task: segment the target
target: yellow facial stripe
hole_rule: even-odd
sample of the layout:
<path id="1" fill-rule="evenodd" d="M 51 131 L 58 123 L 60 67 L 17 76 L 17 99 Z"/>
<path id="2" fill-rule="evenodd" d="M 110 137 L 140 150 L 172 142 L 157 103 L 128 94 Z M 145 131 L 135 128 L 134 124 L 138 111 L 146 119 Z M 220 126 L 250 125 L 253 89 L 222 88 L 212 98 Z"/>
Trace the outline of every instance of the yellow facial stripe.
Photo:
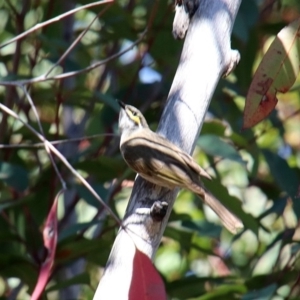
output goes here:
<path id="1" fill-rule="evenodd" d="M 132 119 L 136 124 L 140 124 L 140 118 L 138 116 L 134 116 L 131 111 L 128 110 L 127 112 L 131 120 Z"/>
<path id="2" fill-rule="evenodd" d="M 137 116 L 133 116 L 132 114 L 132 117 L 131 117 L 134 122 L 138 124 L 140 124 L 140 118 Z"/>

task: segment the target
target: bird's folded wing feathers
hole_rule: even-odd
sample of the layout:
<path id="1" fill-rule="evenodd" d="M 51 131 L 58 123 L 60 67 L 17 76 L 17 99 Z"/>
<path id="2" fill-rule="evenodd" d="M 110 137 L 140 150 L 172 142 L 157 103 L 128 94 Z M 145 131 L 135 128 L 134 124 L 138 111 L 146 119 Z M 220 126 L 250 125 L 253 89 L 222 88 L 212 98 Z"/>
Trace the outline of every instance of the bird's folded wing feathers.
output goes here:
<path id="1" fill-rule="evenodd" d="M 159 135 L 156 135 L 160 144 L 164 146 L 166 152 L 167 149 L 173 153 L 176 152 L 176 159 L 177 159 L 183 163 L 185 162 L 194 172 L 208 179 L 211 179 L 211 176 L 202 168 L 196 163 L 192 157 L 167 139 Z"/>
<path id="2" fill-rule="evenodd" d="M 128 140 L 123 142 L 121 149 L 125 159 L 134 170 L 138 173 L 143 174 L 148 176 L 149 180 L 156 178 L 166 182 L 166 176 L 169 182 L 175 185 L 183 187 L 182 182 L 182 178 L 188 174 L 183 167 L 187 165 L 198 174 L 202 176 L 207 173 L 200 167 L 196 164 L 190 156 L 162 137 L 155 136 L 155 148 L 150 134 L 143 138 L 141 134 L 137 136 L 132 135 Z M 238 229 L 243 228 L 242 222 L 232 213 L 217 199 L 208 191 L 203 187 L 196 184 L 193 184 L 188 187 L 200 196 L 206 204 L 214 210 L 220 218 L 227 229 L 233 233 L 237 233 Z M 164 155 L 164 160 L 161 159 L 162 152 Z M 205 177 L 209 177 L 208 173 Z"/>

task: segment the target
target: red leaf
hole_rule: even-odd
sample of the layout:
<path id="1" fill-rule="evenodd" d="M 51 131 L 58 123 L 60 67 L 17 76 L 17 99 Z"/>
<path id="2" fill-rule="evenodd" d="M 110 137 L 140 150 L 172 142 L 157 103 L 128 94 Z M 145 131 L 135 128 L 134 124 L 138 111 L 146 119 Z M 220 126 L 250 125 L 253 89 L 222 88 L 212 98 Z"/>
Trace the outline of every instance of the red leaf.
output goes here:
<path id="1" fill-rule="evenodd" d="M 275 107 L 278 101 L 276 97 L 277 91 L 284 93 L 288 91 L 294 83 L 299 72 L 300 40 L 300 19 L 297 19 L 279 32 L 264 56 L 254 76 L 246 98 L 246 102 L 244 112 L 244 120 L 243 129 L 254 126 L 268 116 Z"/>
<path id="2" fill-rule="evenodd" d="M 56 197 L 52 206 L 48 214 L 46 222 L 43 230 L 43 234 L 44 246 L 47 250 L 47 256 L 45 260 L 42 264 L 40 270 L 37 283 L 31 297 L 31 300 L 38 300 L 41 295 L 48 281 L 51 274 L 56 249 L 57 241 L 57 208 L 58 198 L 61 193 L 60 191 Z"/>
<path id="3" fill-rule="evenodd" d="M 133 300 L 166 300 L 166 294 L 163 281 L 149 258 L 143 253 L 137 249 L 133 260 L 133 271 L 128 299 Z"/>

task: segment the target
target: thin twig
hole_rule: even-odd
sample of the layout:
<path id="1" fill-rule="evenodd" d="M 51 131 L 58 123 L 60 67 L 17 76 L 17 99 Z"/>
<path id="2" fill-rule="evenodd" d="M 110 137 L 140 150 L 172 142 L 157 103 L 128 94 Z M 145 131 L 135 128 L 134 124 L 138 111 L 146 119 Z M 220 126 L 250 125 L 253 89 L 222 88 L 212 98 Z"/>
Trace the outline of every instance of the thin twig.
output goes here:
<path id="1" fill-rule="evenodd" d="M 44 131 L 42 127 L 38 113 L 32 99 L 30 95 L 25 87 L 21 85 L 22 86 L 19 86 L 23 91 L 32 109 L 39 127 L 41 135 L 44 137 L 45 137 Z M 66 183 L 63 178 L 55 162 L 51 152 L 47 144 L 44 141 L 44 146 L 47 153 L 49 157 L 53 167 L 62 185 L 62 189 L 65 190 L 66 190 Z"/>
<path id="2" fill-rule="evenodd" d="M 62 162 L 70 171 L 73 175 L 79 179 L 82 183 L 91 193 L 105 208 L 111 215 L 120 226 L 122 226 L 122 224 L 120 220 L 111 209 L 101 198 L 85 179 L 76 171 L 61 153 L 47 140 L 38 132 L 31 126 L 24 121 L 13 111 L 5 106 L 1 103 L 0 104 L 0 109 L 1 109 L 11 116 L 15 118 L 19 121 L 26 127 L 34 134 L 44 143 L 49 147 L 49 148 Z"/>
<path id="3" fill-rule="evenodd" d="M 54 65 L 46 72 L 45 77 L 47 77 L 51 73 L 53 69 L 61 63 L 73 49 L 83 37 L 90 28 L 95 21 L 108 9 L 108 5 L 107 7 L 97 14 L 96 16 L 90 23 L 87 27 L 75 40 L 71 45 Z M 26 96 L 27 99 L 32 109 L 39 127 L 41 135 L 45 136 L 40 120 L 39 116 L 33 101 L 30 95 L 27 90 L 23 85 L 19 85 L 19 88 L 21 88 Z M 62 185 L 63 190 L 66 190 L 66 183 L 63 178 L 55 162 L 51 152 L 49 148 L 45 142 L 44 146 L 47 153 L 49 157 L 55 171 Z"/>
<path id="4" fill-rule="evenodd" d="M 78 142 L 85 140 L 88 140 L 97 138 L 105 136 L 111 136 L 115 137 L 116 136 L 120 136 L 117 134 L 109 133 L 106 133 L 102 134 L 97 134 L 89 136 L 86 136 L 78 138 L 72 138 L 59 140 L 51 141 L 47 141 L 49 142 L 53 145 L 63 144 L 67 143 Z M 34 148 L 40 149 L 38 148 L 44 148 L 44 143 L 36 143 L 34 144 L 0 144 L 0 149 L 7 149 L 18 148 L 22 149 L 27 148 L 29 149 Z"/>
<path id="5" fill-rule="evenodd" d="M 110 7 L 108 6 L 106 6 L 102 11 L 98 13 L 90 23 L 79 35 L 68 48 L 61 56 L 57 62 L 46 72 L 45 77 L 47 78 L 48 76 L 53 70 L 55 68 L 63 62 L 64 60 L 68 55 L 76 46 L 83 37 L 91 27 L 94 22 Z"/>
<path id="6" fill-rule="evenodd" d="M 95 2 L 85 5 L 81 6 L 67 12 L 56 17 L 41 23 L 35 25 L 35 26 L 19 35 L 1 44 L 0 45 L 0 49 L 12 43 L 21 39 L 39 29 L 48 25 L 52 23 L 57 22 L 81 10 L 91 8 L 95 6 L 96 6 L 107 3 L 114 2 L 114 0 L 104 0 Z"/>
<path id="7" fill-rule="evenodd" d="M 77 71 L 75 71 L 64 73 L 50 77 L 46 77 L 44 73 L 43 75 L 30 79 L 26 80 L 8 81 L 0 81 L 0 85 L 5 86 L 11 86 L 24 85 L 47 81 L 52 80 L 69 78 L 92 70 L 117 58 L 129 51 L 142 41 L 147 31 L 146 29 L 141 35 L 135 42 L 125 49 L 105 59 L 95 63 L 87 67 Z"/>

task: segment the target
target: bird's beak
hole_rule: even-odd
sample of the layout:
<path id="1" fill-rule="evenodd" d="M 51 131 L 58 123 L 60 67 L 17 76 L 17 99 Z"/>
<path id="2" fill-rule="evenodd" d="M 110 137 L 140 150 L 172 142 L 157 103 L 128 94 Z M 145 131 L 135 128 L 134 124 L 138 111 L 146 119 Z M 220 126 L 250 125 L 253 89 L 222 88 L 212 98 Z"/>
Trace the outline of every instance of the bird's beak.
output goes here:
<path id="1" fill-rule="evenodd" d="M 122 109 L 125 109 L 125 105 L 126 107 L 125 103 L 119 100 L 117 100 L 118 103 Z"/>

